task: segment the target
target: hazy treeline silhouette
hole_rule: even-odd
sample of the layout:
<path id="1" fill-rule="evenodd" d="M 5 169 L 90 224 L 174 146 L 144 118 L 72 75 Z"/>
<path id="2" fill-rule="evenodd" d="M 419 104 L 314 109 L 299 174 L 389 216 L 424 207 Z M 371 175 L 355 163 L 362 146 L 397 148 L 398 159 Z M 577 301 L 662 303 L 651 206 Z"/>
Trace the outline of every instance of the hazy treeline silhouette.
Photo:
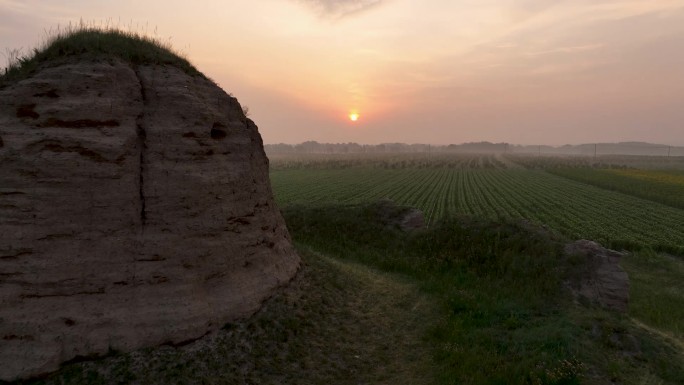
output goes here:
<path id="1" fill-rule="evenodd" d="M 507 143 L 477 142 L 443 145 L 392 143 L 387 143 L 372 145 L 353 143 L 321 143 L 314 141 L 307 141 L 299 144 L 268 144 L 264 146 L 267 154 L 318 154 L 371 153 L 419 153 L 442 152 L 479 153 L 505 153 L 559 155 L 637 155 L 660 156 L 684 156 L 684 147 L 640 142 L 603 143 L 555 146 L 541 145 L 515 145 Z"/>

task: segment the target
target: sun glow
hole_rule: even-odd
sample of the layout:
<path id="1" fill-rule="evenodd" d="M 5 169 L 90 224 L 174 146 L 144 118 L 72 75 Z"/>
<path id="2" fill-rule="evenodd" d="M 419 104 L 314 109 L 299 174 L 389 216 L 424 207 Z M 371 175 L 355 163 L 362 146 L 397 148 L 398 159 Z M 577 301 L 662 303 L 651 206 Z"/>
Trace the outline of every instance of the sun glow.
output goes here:
<path id="1" fill-rule="evenodd" d="M 349 115 L 349 119 L 354 122 L 355 122 L 359 119 L 360 115 L 359 114 L 355 112 L 351 112 Z"/>

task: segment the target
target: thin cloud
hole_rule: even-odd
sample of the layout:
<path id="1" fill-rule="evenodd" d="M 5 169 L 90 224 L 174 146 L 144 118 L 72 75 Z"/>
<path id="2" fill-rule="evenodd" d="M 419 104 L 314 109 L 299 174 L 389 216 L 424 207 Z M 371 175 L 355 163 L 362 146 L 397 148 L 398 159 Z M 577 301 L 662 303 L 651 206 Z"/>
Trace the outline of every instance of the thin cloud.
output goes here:
<path id="1" fill-rule="evenodd" d="M 546 50 L 531 52 L 529 52 L 525 55 L 532 56 L 536 56 L 548 54 L 571 54 L 576 53 L 596 50 L 604 47 L 604 44 L 593 44 L 574 46 L 562 47 L 554 48 Z"/>
<path id="2" fill-rule="evenodd" d="M 302 3 L 312 8 L 316 12 L 322 16 L 336 19 L 350 16 L 367 11 L 385 2 L 387 0 L 298 0 Z"/>

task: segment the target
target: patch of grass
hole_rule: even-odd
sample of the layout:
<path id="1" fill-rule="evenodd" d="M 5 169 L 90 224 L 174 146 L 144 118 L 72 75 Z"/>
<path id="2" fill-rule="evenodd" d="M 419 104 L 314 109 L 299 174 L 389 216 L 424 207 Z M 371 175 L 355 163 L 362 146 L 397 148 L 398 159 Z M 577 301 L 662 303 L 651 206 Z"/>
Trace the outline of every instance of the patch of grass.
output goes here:
<path id="1" fill-rule="evenodd" d="M 619 315 L 573 303 L 563 289 L 563 281 L 569 262 L 560 253 L 563 240 L 522 223 L 508 222 L 493 223 L 466 218 L 446 220 L 426 230 L 407 235 L 378 221 L 377 205 L 363 206 L 291 207 L 283 211 L 294 239 L 332 256 L 361 262 L 387 271 L 403 273 L 419 282 L 422 290 L 441 304 L 441 321 L 433 326 L 426 338 L 435 347 L 434 356 L 440 374 L 438 384 L 518 384 L 641 383 L 641 379 L 652 378 L 663 384 L 680 384 L 684 378 L 681 351 L 667 341 Z"/>
<path id="2" fill-rule="evenodd" d="M 623 258 L 621 264 L 630 276 L 630 316 L 650 327 L 663 332 L 667 337 L 674 339 L 684 350 L 684 261 L 680 258 L 670 256 L 647 251 L 643 251 Z"/>
<path id="3" fill-rule="evenodd" d="M 117 58 L 136 65 L 152 64 L 173 65 L 192 75 L 203 76 L 189 61 L 173 50 L 170 44 L 159 39 L 134 32 L 128 32 L 116 28 L 106 27 L 100 28 L 81 23 L 80 25 L 70 25 L 66 28 L 58 30 L 48 37 L 44 43 L 29 54 L 23 56 L 18 53 L 10 61 L 4 74 L 0 75 L 0 88 L 26 78 L 30 76 L 43 66 L 57 65 L 75 57 L 87 59 L 104 58 Z"/>
<path id="4" fill-rule="evenodd" d="M 549 296 L 557 296 L 560 290 L 559 282 L 561 272 L 557 267 L 557 261 L 560 257 L 562 245 L 554 235 L 534 229 L 524 222 L 493 222 L 467 217 L 450 217 L 427 230 L 417 232 L 408 236 L 397 228 L 386 226 L 379 218 L 393 215 L 377 211 L 387 209 L 385 203 L 368 205 L 328 206 L 309 208 L 302 206 L 291 206 L 284 211 L 287 223 L 297 240 L 312 246 L 389 270 L 420 277 L 433 275 L 435 271 L 448 270 L 458 275 L 463 272 L 491 280 L 490 284 L 503 284 L 514 287 L 516 291 L 525 301 L 533 301 Z M 396 207 L 400 212 L 404 208 Z"/>

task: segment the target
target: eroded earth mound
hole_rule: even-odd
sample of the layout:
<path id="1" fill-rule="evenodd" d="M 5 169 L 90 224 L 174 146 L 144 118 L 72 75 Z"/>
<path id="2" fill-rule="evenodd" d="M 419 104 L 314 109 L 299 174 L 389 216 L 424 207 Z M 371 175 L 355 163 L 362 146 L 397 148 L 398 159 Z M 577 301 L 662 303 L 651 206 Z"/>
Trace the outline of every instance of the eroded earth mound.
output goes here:
<path id="1" fill-rule="evenodd" d="M 182 344 L 223 326 L 226 322 L 253 314 L 276 287 L 291 279 L 300 265 L 279 210 L 274 204 L 268 176 L 268 163 L 256 125 L 246 117 L 236 99 L 202 76 L 191 75 L 172 65 L 134 65 L 119 59 L 69 61 L 43 68 L 25 79 L 0 89 L 0 380 L 11 380 L 47 373 L 67 360 L 163 344 Z"/>

